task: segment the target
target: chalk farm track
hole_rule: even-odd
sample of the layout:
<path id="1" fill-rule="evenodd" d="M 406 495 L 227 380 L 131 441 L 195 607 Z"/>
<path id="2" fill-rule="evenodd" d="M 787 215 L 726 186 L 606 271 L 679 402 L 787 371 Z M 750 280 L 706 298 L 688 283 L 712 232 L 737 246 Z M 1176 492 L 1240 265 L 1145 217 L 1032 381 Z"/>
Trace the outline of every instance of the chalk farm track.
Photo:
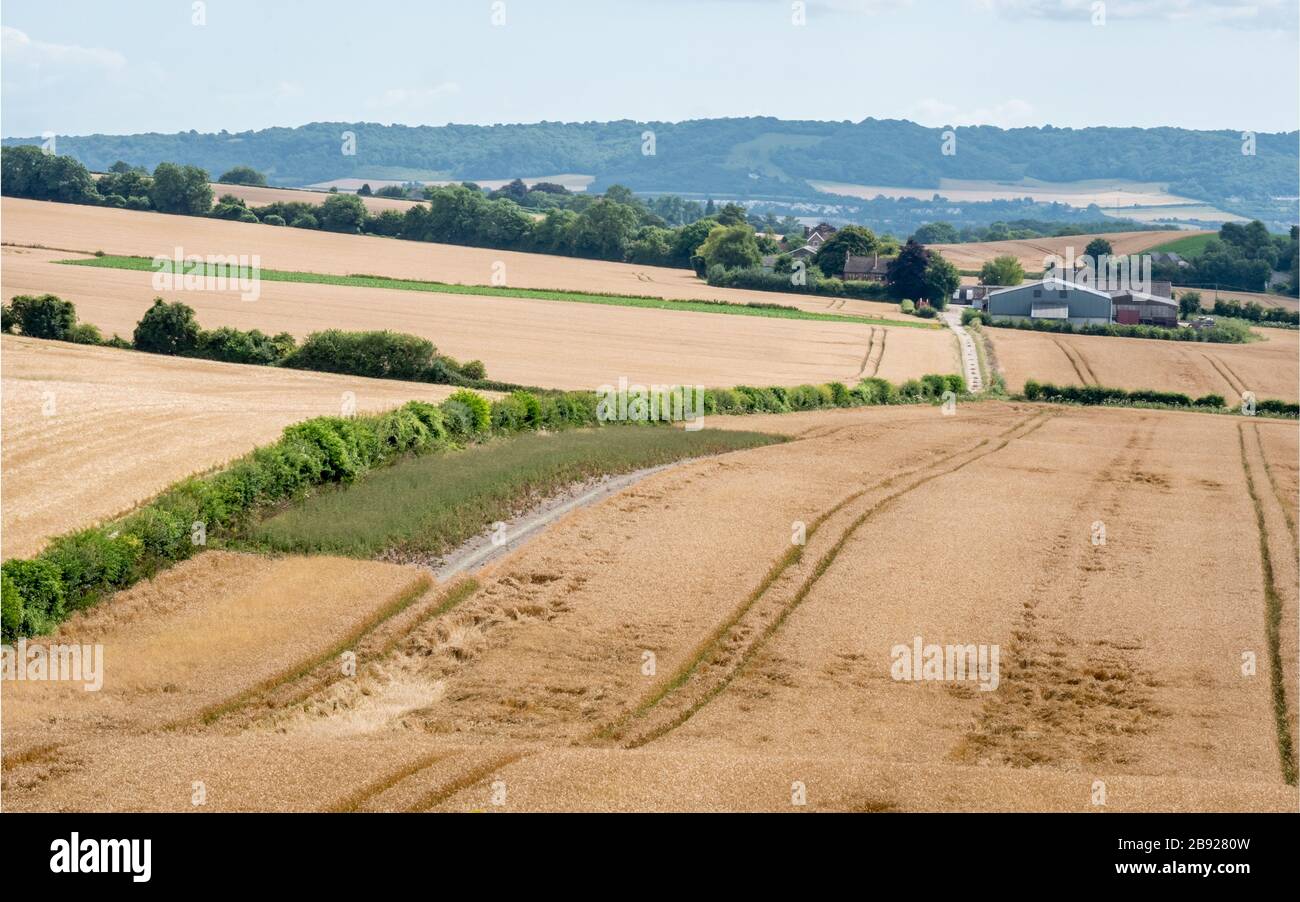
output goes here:
<path id="1" fill-rule="evenodd" d="M 543 387 L 592 390 L 626 377 L 633 382 L 731 387 L 738 384 L 791 385 L 839 380 L 851 384 L 866 375 L 878 375 L 899 382 L 931 372 L 957 372 L 956 344 L 950 331 L 809 320 L 794 320 L 553 301 L 264 281 L 257 301 L 244 301 L 238 290 L 161 292 L 169 300 L 182 300 L 195 309 L 204 328 L 226 326 L 275 333 L 286 330 L 299 338 L 321 329 L 387 329 L 418 334 L 432 340 L 440 351 L 462 360 L 481 359 L 493 379 Z M 100 327 L 104 334 L 129 336 L 155 295 L 148 272 L 69 266 L 50 261 L 76 256 L 57 251 L 4 247 L 2 285 L 4 296 L 51 292 L 75 303 L 79 317 Z"/>
<path id="2" fill-rule="evenodd" d="M 360 412 L 387 410 L 413 399 L 440 401 L 452 393 L 450 387 L 188 359 L 4 335 L 0 340 L 0 369 L 3 375 L 3 558 L 31 555 L 53 536 L 125 511 L 183 477 L 212 468 L 276 439 L 285 426 L 316 416 L 340 414 L 346 399 Z"/>
<path id="3" fill-rule="evenodd" d="M 938 408 L 886 408 L 716 420 L 709 425 L 787 432 L 794 441 L 671 467 L 563 519 L 470 582 L 436 585 L 421 569 L 327 559 L 260 559 L 209 551 L 65 624 L 60 640 L 104 643 L 105 687 L 95 694 L 42 683 L 5 683 L 4 801 L 8 810 L 191 810 L 199 786 L 208 810 L 789 810 L 802 799 L 810 810 L 1092 810 L 1102 780 L 1107 810 L 1296 810 L 1297 788 L 1286 785 L 1278 737 L 1296 734 L 1296 667 L 1281 666 L 1276 711 L 1266 617 L 1271 598 L 1280 606 L 1281 660 L 1296 660 L 1296 425 L 1193 413 L 1076 409 L 985 402 L 943 416 Z M 996 644 L 1001 650 L 999 686 L 891 679 L 891 648 L 921 635 L 926 643 Z M 232 624 L 232 639 L 198 641 L 212 623 Z M 340 650 L 356 653 L 356 676 L 340 673 Z M 1258 672 L 1242 675 L 1243 651 L 1258 655 Z M 805 524 L 806 546 L 791 545 L 796 522 Z"/>

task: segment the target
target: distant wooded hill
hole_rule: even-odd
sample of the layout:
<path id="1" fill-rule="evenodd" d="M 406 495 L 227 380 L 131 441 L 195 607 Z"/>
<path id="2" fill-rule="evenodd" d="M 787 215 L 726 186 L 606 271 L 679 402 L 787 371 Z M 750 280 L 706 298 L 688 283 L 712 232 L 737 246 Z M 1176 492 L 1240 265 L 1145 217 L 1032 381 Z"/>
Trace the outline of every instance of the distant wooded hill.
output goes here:
<path id="1" fill-rule="evenodd" d="M 807 185 L 807 179 L 923 188 L 937 185 L 941 178 L 1015 181 L 1025 177 L 1054 182 L 1094 179 L 1120 179 L 1166 183 L 1172 193 L 1206 201 L 1237 212 L 1270 210 L 1276 219 L 1279 197 L 1294 197 L 1300 162 L 1297 132 L 1257 135 L 1254 155 L 1244 155 L 1241 132 L 1159 128 L 1023 128 L 969 127 L 956 129 L 956 154 L 943 155 L 944 129 L 924 127 L 908 121 L 867 119 L 858 123 L 783 120 L 761 117 L 696 120 L 677 123 L 542 123 L 521 125 L 417 127 L 335 122 L 237 133 L 58 136 L 57 152 L 73 155 L 93 170 L 103 170 L 118 160 L 151 168 L 164 160 L 201 166 L 214 174 L 243 163 L 266 173 L 273 185 L 301 185 L 343 177 L 434 179 L 512 178 L 577 173 L 596 176 L 595 191 L 620 182 L 636 191 L 799 200 L 825 197 Z M 355 133 L 355 155 L 343 154 L 343 132 Z M 6 138 L 4 144 L 39 143 L 39 138 Z M 644 133 L 653 131 L 653 149 Z"/>

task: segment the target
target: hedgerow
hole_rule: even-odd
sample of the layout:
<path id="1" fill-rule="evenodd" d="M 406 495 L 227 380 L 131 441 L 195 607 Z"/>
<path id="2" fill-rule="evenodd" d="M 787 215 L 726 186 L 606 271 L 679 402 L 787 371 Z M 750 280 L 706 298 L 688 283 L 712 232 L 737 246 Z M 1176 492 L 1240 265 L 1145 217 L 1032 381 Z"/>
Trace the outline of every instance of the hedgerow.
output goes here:
<path id="1" fill-rule="evenodd" d="M 1193 399 L 1185 393 L 1148 390 L 1127 390 L 1097 386 L 1059 386 L 1030 379 L 1025 382 L 1022 396 L 1025 400 L 1093 405 L 1141 405 L 1180 408 L 1197 408 L 1224 411 L 1229 409 L 1222 395 L 1209 394 Z M 1283 417 L 1300 417 L 1300 405 L 1275 399 L 1263 399 L 1256 402 L 1255 413 Z"/>
<path id="2" fill-rule="evenodd" d="M 986 311 L 967 309 L 962 314 L 963 325 L 976 321 L 987 326 L 1054 333 L 1139 338 L 1162 340 L 1214 343 L 1246 343 L 1254 339 L 1247 324 L 1239 322 L 1218 322 L 1213 326 L 1201 328 L 1181 327 L 1165 327 L 1153 325 L 1130 325 L 1115 323 L 1076 324 L 1066 320 L 1023 319 L 1013 320 L 995 318 Z"/>

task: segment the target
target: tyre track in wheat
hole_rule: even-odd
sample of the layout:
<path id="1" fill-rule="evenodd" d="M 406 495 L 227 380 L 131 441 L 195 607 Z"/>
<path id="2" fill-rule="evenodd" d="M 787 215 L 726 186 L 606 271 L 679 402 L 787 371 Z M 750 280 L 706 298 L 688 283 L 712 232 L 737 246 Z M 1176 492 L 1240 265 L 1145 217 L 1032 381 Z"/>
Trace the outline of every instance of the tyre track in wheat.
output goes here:
<path id="1" fill-rule="evenodd" d="M 1269 664 L 1270 686 L 1281 771 L 1285 783 L 1296 786 L 1298 772 L 1290 714 L 1294 704 L 1288 702 L 1284 667 L 1281 646 L 1281 627 L 1283 616 L 1283 593 L 1277 578 L 1277 568 L 1274 564 L 1265 498 L 1259 488 L 1254 465 L 1251 461 L 1245 436 L 1245 424 L 1237 423 L 1240 457 L 1247 490 L 1255 515 L 1260 561 L 1261 586 L 1264 598 L 1266 648 Z M 1263 449 L 1260 443 L 1259 450 L 1262 458 Z"/>
<path id="2" fill-rule="evenodd" d="M 1098 385 L 1097 379 L 1078 352 L 1059 339 L 1053 338 L 1053 341 L 1070 363 L 1082 385 Z"/>
<path id="3" fill-rule="evenodd" d="M 971 447 L 946 454 L 934 461 L 880 481 L 851 494 L 821 514 L 808 526 L 805 546 L 794 546 L 772 564 L 763 580 L 725 622 L 721 623 L 684 665 L 636 707 L 592 735 L 594 741 L 613 740 L 628 748 L 637 748 L 670 733 L 719 695 L 805 599 L 859 527 L 909 493 L 937 478 L 951 474 L 1006 447 L 1011 441 L 1028 436 L 1056 415 L 1053 411 L 1028 415 L 1008 429 Z M 811 566 L 804 566 L 804 551 L 812 547 L 814 537 L 831 518 L 845 511 L 852 518 Z M 868 497 L 907 479 L 906 485 L 880 498 Z M 861 510 L 852 509 L 862 501 Z"/>

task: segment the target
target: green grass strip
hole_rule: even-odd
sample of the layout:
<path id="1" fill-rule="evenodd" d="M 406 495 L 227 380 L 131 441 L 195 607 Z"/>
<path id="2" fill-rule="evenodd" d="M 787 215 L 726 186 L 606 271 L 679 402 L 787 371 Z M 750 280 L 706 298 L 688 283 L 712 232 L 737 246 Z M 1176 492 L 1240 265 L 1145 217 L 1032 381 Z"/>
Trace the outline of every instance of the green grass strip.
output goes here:
<path id="1" fill-rule="evenodd" d="M 268 281 L 498 297 L 547 300 L 654 309 L 858 324 L 881 324 L 898 327 L 932 329 L 941 328 L 938 324 L 897 320 L 873 316 L 823 313 L 779 305 L 740 304 L 714 300 L 672 300 L 655 297 L 574 291 L 459 284 L 355 274 L 346 276 L 312 272 L 260 269 L 259 278 Z M 81 259 L 56 260 L 60 264 L 153 272 L 158 271 L 151 257 L 105 255 Z M 203 263 L 201 272 L 195 271 L 192 275 L 234 278 L 250 274 L 236 267 Z M 807 295 L 812 298 L 829 296 Z"/>
<path id="2" fill-rule="evenodd" d="M 503 521 L 540 499 L 582 480 L 779 442 L 781 438 L 756 432 L 703 429 L 699 431 L 631 426 L 620 428 L 570 430 L 553 434 L 524 433 L 464 450 L 408 459 L 369 473 L 363 481 L 324 489 L 251 527 L 244 541 L 252 550 L 340 554 L 367 558 L 392 549 L 415 559 L 438 555 L 479 533 L 487 524 Z"/>

